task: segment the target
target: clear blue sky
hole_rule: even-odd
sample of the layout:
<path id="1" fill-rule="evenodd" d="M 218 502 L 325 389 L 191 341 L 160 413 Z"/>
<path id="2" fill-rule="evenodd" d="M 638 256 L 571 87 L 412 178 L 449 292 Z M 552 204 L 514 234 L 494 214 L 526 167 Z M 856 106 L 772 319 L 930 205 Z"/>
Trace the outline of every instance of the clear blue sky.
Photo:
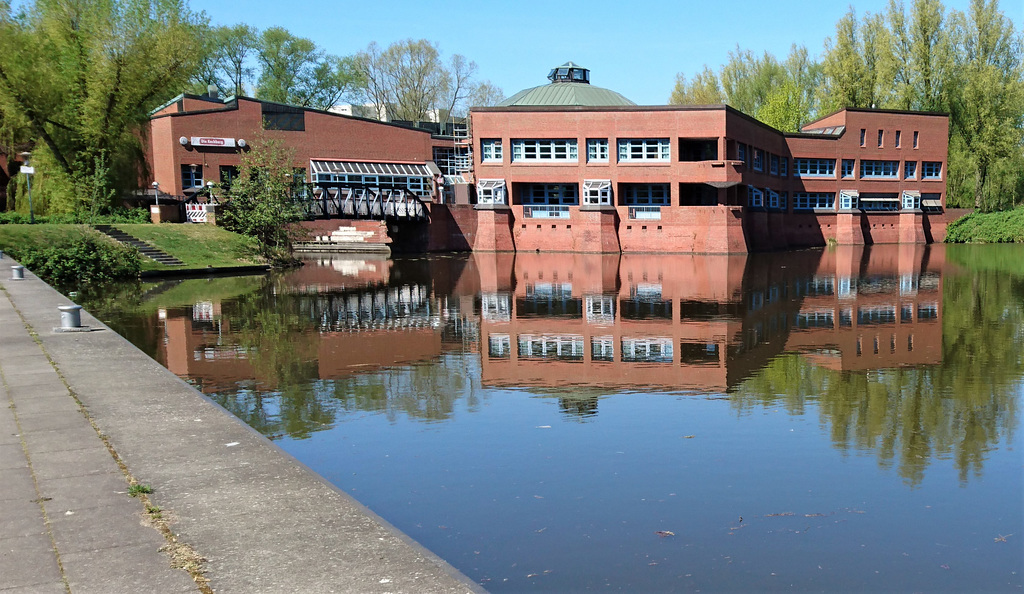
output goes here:
<path id="1" fill-rule="evenodd" d="M 820 56 L 825 38 L 834 35 L 835 24 L 851 4 L 858 14 L 884 12 L 889 0 L 858 0 L 852 3 L 829 0 L 704 0 L 698 1 L 524 0 L 507 2 L 408 0 L 375 2 L 307 0 L 293 4 L 267 0 L 190 0 L 191 9 L 206 12 L 214 25 L 231 25 L 243 22 L 261 29 L 280 25 L 296 35 L 312 39 L 320 48 L 338 55 L 350 55 L 364 49 L 373 40 L 383 47 L 397 40 L 424 38 L 437 43 L 444 59 L 457 52 L 478 64 L 478 79 L 492 81 L 508 96 L 522 89 L 544 84 L 550 68 L 571 60 L 591 70 L 591 83 L 617 91 L 639 104 L 665 104 L 679 72 L 690 77 L 707 64 L 717 71 L 737 45 L 758 55 L 767 51 L 784 60 L 792 43 L 805 45 L 812 56 Z M 1024 0 L 1002 0 L 1000 7 L 1019 32 L 1024 22 Z M 967 10 L 969 0 L 944 0 L 945 9 Z"/>

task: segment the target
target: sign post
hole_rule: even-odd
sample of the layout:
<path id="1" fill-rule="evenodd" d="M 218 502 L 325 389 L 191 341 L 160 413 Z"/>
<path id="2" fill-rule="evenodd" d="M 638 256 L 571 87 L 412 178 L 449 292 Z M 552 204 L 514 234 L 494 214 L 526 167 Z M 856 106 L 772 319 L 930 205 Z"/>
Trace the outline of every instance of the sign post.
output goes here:
<path id="1" fill-rule="evenodd" d="M 19 154 L 22 158 L 24 164 L 20 167 L 20 172 L 26 175 L 27 191 L 30 213 L 30 224 L 34 224 L 34 216 L 31 191 L 31 177 L 35 172 L 33 167 L 29 166 L 29 161 L 31 156 L 31 152 L 24 152 Z"/>

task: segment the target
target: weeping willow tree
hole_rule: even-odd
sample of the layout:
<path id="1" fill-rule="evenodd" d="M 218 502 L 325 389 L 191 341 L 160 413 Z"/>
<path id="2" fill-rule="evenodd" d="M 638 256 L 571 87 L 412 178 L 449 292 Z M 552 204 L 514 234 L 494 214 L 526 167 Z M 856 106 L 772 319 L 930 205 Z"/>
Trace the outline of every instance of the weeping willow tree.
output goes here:
<path id="1" fill-rule="evenodd" d="M 120 192 L 137 186 L 143 161 L 142 134 L 151 109 L 183 88 L 204 56 L 205 16 L 191 12 L 182 0 L 39 0 L 25 4 L 18 12 L 12 12 L 9 2 L 0 0 L 0 121 L 5 135 L 26 140 L 31 145 L 38 178 L 37 197 L 52 212 L 71 212 L 108 206 Z"/>

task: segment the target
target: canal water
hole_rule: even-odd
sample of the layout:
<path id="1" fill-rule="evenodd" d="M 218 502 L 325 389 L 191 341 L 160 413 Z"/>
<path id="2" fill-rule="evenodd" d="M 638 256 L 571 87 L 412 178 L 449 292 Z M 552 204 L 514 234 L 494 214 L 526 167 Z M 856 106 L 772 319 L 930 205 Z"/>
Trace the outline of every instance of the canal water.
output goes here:
<path id="1" fill-rule="evenodd" d="M 855 246 L 746 256 L 511 254 L 383 259 L 324 256 L 286 274 L 129 284 L 84 301 L 90 310 L 168 368 L 492 592 L 830 591 L 1021 592 L 1024 534 L 1020 421 L 1024 377 L 1024 251 L 1019 246 Z"/>

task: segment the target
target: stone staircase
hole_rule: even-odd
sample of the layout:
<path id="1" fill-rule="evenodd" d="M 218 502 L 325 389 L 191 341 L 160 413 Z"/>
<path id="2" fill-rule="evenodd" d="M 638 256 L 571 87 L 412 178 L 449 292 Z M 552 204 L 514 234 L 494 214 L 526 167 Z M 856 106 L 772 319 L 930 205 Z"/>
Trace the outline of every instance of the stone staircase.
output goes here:
<path id="1" fill-rule="evenodd" d="M 313 232 L 311 241 L 293 243 L 293 250 L 300 252 L 344 252 L 377 253 L 389 254 L 391 238 L 387 234 L 387 226 L 383 221 L 363 220 L 345 221 L 333 229 L 318 229 Z"/>
<path id="2" fill-rule="evenodd" d="M 137 248 L 142 255 L 151 259 L 161 264 L 169 266 L 182 266 L 185 264 L 178 259 L 152 246 L 147 243 L 132 236 L 109 225 L 94 225 L 93 228 L 119 242 Z"/>

